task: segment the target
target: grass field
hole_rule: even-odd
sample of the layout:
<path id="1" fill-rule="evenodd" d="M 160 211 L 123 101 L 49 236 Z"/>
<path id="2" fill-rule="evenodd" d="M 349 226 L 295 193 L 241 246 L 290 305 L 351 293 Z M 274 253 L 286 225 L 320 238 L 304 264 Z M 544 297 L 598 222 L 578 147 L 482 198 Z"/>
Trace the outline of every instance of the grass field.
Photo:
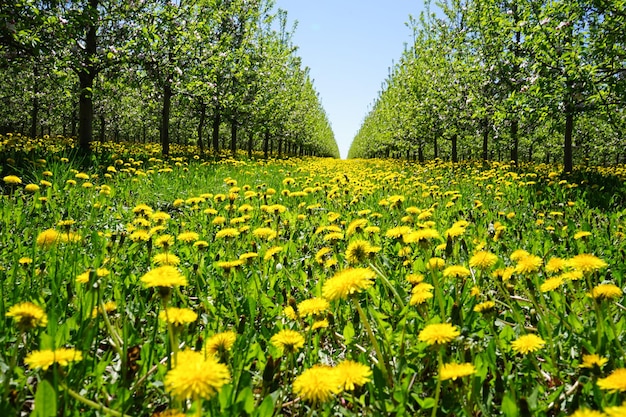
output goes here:
<path id="1" fill-rule="evenodd" d="M 421 165 L 398 161 L 309 159 L 266 160 L 200 158 L 190 149 L 174 148 L 172 158 L 162 161 L 155 146 L 102 144 L 89 159 L 76 157 L 69 141 L 0 137 L 0 314 L 1 415 L 68 416 L 291 415 L 444 416 L 626 416 L 623 289 L 626 270 L 626 167 L 579 167 L 573 175 L 562 176 L 558 166 L 431 162 Z"/>

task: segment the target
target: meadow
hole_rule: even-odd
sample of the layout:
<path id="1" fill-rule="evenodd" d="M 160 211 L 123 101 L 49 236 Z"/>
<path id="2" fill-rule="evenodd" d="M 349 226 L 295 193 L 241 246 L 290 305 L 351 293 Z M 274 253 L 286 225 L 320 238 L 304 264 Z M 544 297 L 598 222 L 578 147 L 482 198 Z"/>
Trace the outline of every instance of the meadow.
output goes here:
<path id="1" fill-rule="evenodd" d="M 434 161 L 423 164 L 394 160 L 264 159 L 198 156 L 193 148 L 172 147 L 172 157 L 163 160 L 156 145 L 97 143 L 90 157 L 76 155 L 71 140 L 0 136 L 0 370 L 0 415 L 67 416 L 465 416 L 626 416 L 623 289 L 626 270 L 626 166 L 580 166 L 569 176 L 553 165 Z"/>

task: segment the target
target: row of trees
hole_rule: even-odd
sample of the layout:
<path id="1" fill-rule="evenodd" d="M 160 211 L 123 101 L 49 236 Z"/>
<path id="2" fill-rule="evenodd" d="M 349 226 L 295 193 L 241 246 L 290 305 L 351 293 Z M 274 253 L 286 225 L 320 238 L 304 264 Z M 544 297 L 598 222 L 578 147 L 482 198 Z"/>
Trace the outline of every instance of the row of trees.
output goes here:
<path id="1" fill-rule="evenodd" d="M 409 22 L 414 34 L 414 44 L 406 48 L 398 63 L 394 65 L 379 95 L 365 119 L 350 148 L 349 157 L 368 157 L 386 155 L 405 156 L 411 158 L 482 159 L 562 161 L 566 172 L 572 171 L 574 162 L 589 158 L 598 163 L 623 162 L 625 157 L 623 149 L 626 124 L 626 0 L 448 0 L 440 4 L 438 14 L 428 12 Z"/>
<path id="2" fill-rule="evenodd" d="M 0 0 L 0 101 L 0 132 L 19 132 L 33 137 L 48 134 L 77 136 L 80 149 L 88 151 L 93 140 L 149 141 L 159 137 L 163 153 L 168 156 L 171 141 L 197 144 L 201 152 L 244 149 L 278 153 L 309 154 L 338 157 L 339 153 L 331 127 L 309 76 L 293 46 L 285 12 L 274 8 L 273 0 L 180 0 L 174 1 L 82 0 L 76 1 Z"/>

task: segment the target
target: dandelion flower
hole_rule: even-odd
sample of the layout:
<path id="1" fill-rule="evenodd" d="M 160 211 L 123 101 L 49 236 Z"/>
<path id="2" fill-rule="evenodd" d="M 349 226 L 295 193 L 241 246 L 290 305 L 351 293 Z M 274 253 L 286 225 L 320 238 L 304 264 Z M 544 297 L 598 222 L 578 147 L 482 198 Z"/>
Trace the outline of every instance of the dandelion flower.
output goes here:
<path id="1" fill-rule="evenodd" d="M 433 298 L 432 290 L 434 287 L 428 283 L 420 282 L 413 288 L 411 297 L 409 301 L 410 305 L 418 305 L 423 303 L 432 298 Z"/>
<path id="2" fill-rule="evenodd" d="M 166 391 L 174 397 L 180 400 L 190 399 L 194 400 L 201 399 L 209 399 L 219 392 L 223 385 L 227 384 L 230 380 L 230 374 L 226 365 L 220 363 L 212 355 L 205 358 L 202 353 L 189 350 L 178 352 L 176 366 L 169 371 L 165 377 L 164 383 Z"/>
<path id="3" fill-rule="evenodd" d="M 364 240 L 358 239 L 351 242 L 348 246 L 345 253 L 346 254 L 346 258 L 350 264 L 354 264 L 362 262 L 366 260 L 374 253 L 378 252 L 381 248 L 370 245 L 370 243 Z"/>
<path id="4" fill-rule="evenodd" d="M 451 277 L 462 278 L 467 277 L 471 275 L 471 273 L 469 269 L 463 266 L 458 265 L 454 265 L 448 267 L 444 269 L 443 274 L 444 277 Z"/>
<path id="5" fill-rule="evenodd" d="M 447 323 L 438 323 L 436 324 L 429 324 L 419 333 L 418 340 L 425 342 L 429 345 L 448 343 L 461 334 L 457 327 Z"/>
<path id="6" fill-rule="evenodd" d="M 25 191 L 33 193 L 37 192 L 41 188 L 36 184 L 27 184 L 24 188 Z"/>
<path id="7" fill-rule="evenodd" d="M 523 274 L 529 274 L 538 271 L 541 266 L 543 262 L 541 257 L 534 255 L 528 255 L 522 258 L 517 261 L 517 265 L 515 267 L 515 272 Z"/>
<path id="8" fill-rule="evenodd" d="M 610 375 L 605 378 L 600 378 L 597 382 L 598 387 L 603 390 L 607 390 L 611 392 L 615 392 L 619 391 L 622 392 L 626 391 L 626 368 L 620 368 L 613 371 Z"/>
<path id="9" fill-rule="evenodd" d="M 333 395 L 341 392 L 341 382 L 339 377 L 333 368 L 325 365 L 316 365 L 306 370 L 294 380 L 293 387 L 293 391 L 304 400 L 316 404 L 325 402 L 331 399 Z"/>
<path id="10" fill-rule="evenodd" d="M 622 290 L 614 284 L 608 283 L 603 283 L 605 284 L 600 284 L 593 288 L 592 289 L 589 295 L 595 299 L 614 299 L 622 297 Z"/>
<path id="11" fill-rule="evenodd" d="M 574 239 L 577 240 L 585 238 L 592 235 L 592 233 L 587 231 L 579 231 L 574 234 Z"/>
<path id="12" fill-rule="evenodd" d="M 188 243 L 192 243 L 198 240 L 199 240 L 199 234 L 195 232 L 189 231 L 185 231 L 187 232 L 182 232 L 177 236 L 177 240 L 183 242 Z"/>
<path id="13" fill-rule="evenodd" d="M 305 339 L 301 334 L 296 331 L 288 329 L 283 329 L 273 336 L 271 337 L 270 341 L 272 345 L 273 345 L 282 351 L 286 351 L 289 353 L 295 352 L 304 346 Z"/>
<path id="14" fill-rule="evenodd" d="M 538 336 L 534 334 L 527 334 L 521 336 L 516 340 L 511 343 L 512 349 L 517 353 L 525 354 L 536 351 L 542 348 L 546 343 L 543 339 Z"/>
<path id="15" fill-rule="evenodd" d="M 290 305 L 288 306 L 286 306 L 283 310 L 283 315 L 289 319 L 294 321 L 298 319 L 298 316 L 294 308 Z"/>
<path id="16" fill-rule="evenodd" d="M 12 317 L 20 330 L 28 330 L 33 329 L 36 327 L 45 327 L 47 324 L 47 316 L 44 310 L 31 302 L 21 302 L 9 308 L 8 312 L 6 314 L 7 317 Z"/>
<path id="17" fill-rule="evenodd" d="M 67 366 L 69 363 L 82 360 L 82 353 L 72 348 L 60 348 L 55 350 L 45 350 L 35 351 L 28 354 L 24 360 L 24 363 L 31 369 L 41 369 L 45 371 L 51 366 L 56 363 L 62 366 Z"/>
<path id="18" fill-rule="evenodd" d="M 472 375 L 476 373 L 476 370 L 473 364 L 469 363 L 449 363 L 443 364 L 439 371 L 439 377 L 442 381 L 450 379 L 455 380 L 462 377 Z"/>
<path id="19" fill-rule="evenodd" d="M 235 228 L 224 228 L 216 233 L 215 237 L 216 239 L 229 238 L 234 238 L 240 235 L 239 229 Z"/>
<path id="20" fill-rule="evenodd" d="M 577 411 L 570 415 L 570 417 L 606 417 L 607 415 L 602 412 L 590 409 L 585 408 L 581 408 L 577 410 Z"/>
<path id="21" fill-rule="evenodd" d="M 519 250 L 516 250 L 511 254 L 509 258 L 513 261 L 517 262 L 518 261 L 530 255 L 530 253 L 525 250 L 521 249 L 517 249 Z"/>
<path id="22" fill-rule="evenodd" d="M 275 246 L 268 249 L 267 250 L 264 255 L 264 260 L 267 261 L 268 261 L 274 257 L 275 255 L 283 250 L 283 247 L 281 246 Z"/>
<path id="23" fill-rule="evenodd" d="M 545 268 L 547 273 L 553 273 L 563 271 L 567 266 L 567 261 L 564 259 L 556 257 L 552 257 L 546 264 Z"/>
<path id="24" fill-rule="evenodd" d="M 350 236 L 360 230 L 364 230 L 368 222 L 367 219 L 356 219 L 352 221 L 351 221 L 348 226 L 346 230 L 346 236 Z"/>
<path id="25" fill-rule="evenodd" d="M 170 307 L 159 313 L 159 319 L 163 321 L 171 324 L 175 326 L 182 326 L 186 324 L 194 322 L 198 316 L 193 310 L 186 308 L 182 308 Z"/>
<path id="26" fill-rule="evenodd" d="M 487 251 L 478 251 L 470 258 L 469 265 L 474 268 L 478 269 L 483 270 L 487 269 L 491 267 L 496 263 L 498 259 L 497 255 Z"/>
<path id="27" fill-rule="evenodd" d="M 483 314 L 492 311 L 495 307 L 495 302 L 493 301 L 485 301 L 474 306 L 473 310 L 474 312 L 483 313 Z"/>
<path id="28" fill-rule="evenodd" d="M 179 264 L 180 262 L 180 258 L 176 255 L 165 252 L 154 255 L 152 259 L 154 263 L 160 266 L 167 265 L 175 266 Z"/>
<path id="29" fill-rule="evenodd" d="M 165 265 L 152 269 L 140 278 L 146 288 L 155 287 L 162 287 L 187 286 L 187 278 L 176 268 L 169 265 Z"/>
<path id="30" fill-rule="evenodd" d="M 626 402 L 621 405 L 622 406 L 617 406 L 609 407 L 605 408 L 604 411 L 608 417 L 622 417 L 626 415 Z"/>
<path id="31" fill-rule="evenodd" d="M 17 176 L 13 175 L 9 175 L 2 178 L 5 184 L 12 185 L 18 185 L 22 183 L 22 180 Z"/>
<path id="32" fill-rule="evenodd" d="M 592 368 L 596 367 L 596 366 L 600 368 L 605 365 L 608 361 L 608 359 L 601 356 L 597 354 L 588 354 L 583 356 L 581 365 L 578 366 L 581 368 Z"/>
<path id="33" fill-rule="evenodd" d="M 174 237 L 170 235 L 166 234 L 165 235 L 159 236 L 155 241 L 155 246 L 158 247 L 168 248 L 174 244 Z"/>
<path id="34" fill-rule="evenodd" d="M 605 261 L 591 254 L 579 254 L 570 259 L 567 263 L 573 268 L 579 270 L 586 274 L 607 267 L 608 265 Z"/>
<path id="35" fill-rule="evenodd" d="M 256 229 L 252 231 L 252 234 L 256 237 L 260 239 L 264 239 L 268 241 L 270 241 L 276 238 L 277 237 L 277 233 L 274 229 L 267 227 L 262 227 Z"/>
<path id="36" fill-rule="evenodd" d="M 424 276 L 421 274 L 408 274 L 406 278 L 407 281 L 412 284 L 417 284 L 423 281 L 424 280 Z"/>
<path id="37" fill-rule="evenodd" d="M 297 310 L 300 317 L 303 317 L 319 315 L 326 312 L 330 308 L 330 304 L 326 299 L 318 297 L 313 297 L 315 298 L 308 299 L 301 302 L 297 305 Z"/>
<path id="38" fill-rule="evenodd" d="M 372 371 L 369 366 L 350 360 L 345 360 L 336 365 L 334 369 L 339 379 L 340 387 L 344 390 L 349 391 L 354 390 L 357 386 L 361 386 L 371 381 Z"/>
<path id="39" fill-rule="evenodd" d="M 48 248 L 56 243 L 62 239 L 60 233 L 53 229 L 48 229 L 38 234 L 36 241 L 37 245 L 44 248 Z"/>
<path id="40" fill-rule="evenodd" d="M 231 330 L 219 333 L 218 333 L 210 337 L 206 342 L 204 347 L 205 351 L 208 355 L 213 355 L 220 356 L 227 352 L 231 350 L 234 345 L 237 336 L 235 332 Z"/>
<path id="41" fill-rule="evenodd" d="M 374 282 L 375 272 L 368 268 L 349 268 L 338 272 L 331 278 L 324 283 L 322 290 L 322 294 L 326 300 L 333 301 L 340 298 L 346 298 L 350 295 L 363 291 L 372 286 Z"/>
<path id="42" fill-rule="evenodd" d="M 547 292 L 552 291 L 556 289 L 562 285 L 565 281 L 562 276 L 557 276 L 548 279 L 541 284 L 540 289 L 541 292 Z"/>
<path id="43" fill-rule="evenodd" d="M 426 268 L 430 270 L 442 270 L 445 265 L 445 260 L 441 258 L 435 257 L 431 258 L 430 258 L 426 264 Z"/>

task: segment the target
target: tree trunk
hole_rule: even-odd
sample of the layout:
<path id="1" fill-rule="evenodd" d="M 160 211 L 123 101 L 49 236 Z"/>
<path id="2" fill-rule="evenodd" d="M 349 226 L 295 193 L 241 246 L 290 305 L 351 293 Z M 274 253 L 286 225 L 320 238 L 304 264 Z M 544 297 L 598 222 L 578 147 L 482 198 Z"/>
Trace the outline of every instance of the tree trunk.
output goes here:
<path id="1" fill-rule="evenodd" d="M 97 11 L 99 0 L 89 0 L 87 7 L 87 13 L 96 19 L 90 19 L 86 27 L 85 48 L 85 54 L 83 64 L 78 71 L 80 92 L 79 101 L 79 126 L 78 130 L 79 142 L 79 149 L 85 153 L 89 153 L 93 134 L 93 82 L 96 76 L 95 61 L 97 48 L 97 19 L 98 13 Z"/>
<path id="2" fill-rule="evenodd" d="M 32 139 L 36 137 L 38 117 L 39 105 L 38 94 L 39 96 L 38 71 L 36 64 L 33 68 L 33 98 L 31 116 L 31 124 L 30 135 Z"/>
<path id="3" fill-rule="evenodd" d="M 212 138 L 213 150 L 216 155 L 219 153 L 220 146 L 219 145 L 219 132 L 221 121 L 221 115 L 219 106 L 216 106 L 213 117 L 212 132 Z"/>
<path id="4" fill-rule="evenodd" d="M 418 161 L 421 163 L 425 162 L 424 161 L 424 157 L 422 144 L 420 142 L 418 149 Z"/>
<path id="5" fill-rule="evenodd" d="M 574 114 L 573 107 L 570 103 L 566 108 L 566 118 L 564 140 L 564 159 L 563 163 L 564 167 L 564 172 L 568 173 L 572 172 L 573 168 L 573 159 L 572 136 L 574 124 Z"/>
<path id="6" fill-rule="evenodd" d="M 103 114 L 101 114 L 100 117 L 100 124 L 99 141 L 102 143 L 106 142 L 105 141 L 105 122 L 106 124 L 105 118 Z"/>
<path id="7" fill-rule="evenodd" d="M 483 123 L 483 138 L 482 153 L 482 157 L 483 161 L 487 161 L 489 159 L 488 150 L 489 127 L 489 121 L 487 117 L 485 117 Z"/>
<path id="8" fill-rule="evenodd" d="M 451 139 L 452 155 L 452 162 L 456 163 L 458 160 L 457 146 L 458 138 L 457 134 L 454 134 Z"/>
<path id="9" fill-rule="evenodd" d="M 438 157 L 438 144 L 437 135 L 435 135 L 434 138 L 434 159 L 437 159 Z"/>
<path id="10" fill-rule="evenodd" d="M 511 152 L 511 159 L 516 165 L 518 162 L 519 141 L 518 134 L 518 120 L 515 119 L 511 121 L 510 131 L 512 143 Z"/>
<path id="11" fill-rule="evenodd" d="M 230 146 L 231 152 L 234 156 L 236 155 L 237 145 L 237 127 L 238 129 L 236 117 L 235 119 L 234 116 L 231 121 L 231 141 Z"/>
<path id="12" fill-rule="evenodd" d="M 283 139 L 281 138 L 279 138 L 278 142 L 277 157 L 280 158 L 282 157 Z"/>
<path id="13" fill-rule="evenodd" d="M 165 157 L 169 155 L 170 141 L 169 133 L 170 121 L 170 115 L 171 103 L 172 91 L 170 78 L 169 76 L 165 83 L 163 93 L 163 103 L 161 115 L 161 121 L 160 138 L 162 149 L 162 155 Z"/>
<path id="14" fill-rule="evenodd" d="M 197 128 L 197 134 L 198 138 L 197 143 L 198 146 L 200 151 L 200 155 L 204 153 L 204 146 L 202 136 L 203 128 L 206 116 L 206 105 L 205 103 L 201 103 L 200 113 L 200 117 Z"/>
<path id="15" fill-rule="evenodd" d="M 250 130 L 248 133 L 248 142 L 247 144 L 248 158 L 252 158 L 253 144 L 254 134 L 252 129 L 250 129 Z"/>
<path id="16" fill-rule="evenodd" d="M 266 129 L 264 133 L 263 148 L 264 155 L 264 159 L 268 159 L 269 155 L 269 130 Z"/>

